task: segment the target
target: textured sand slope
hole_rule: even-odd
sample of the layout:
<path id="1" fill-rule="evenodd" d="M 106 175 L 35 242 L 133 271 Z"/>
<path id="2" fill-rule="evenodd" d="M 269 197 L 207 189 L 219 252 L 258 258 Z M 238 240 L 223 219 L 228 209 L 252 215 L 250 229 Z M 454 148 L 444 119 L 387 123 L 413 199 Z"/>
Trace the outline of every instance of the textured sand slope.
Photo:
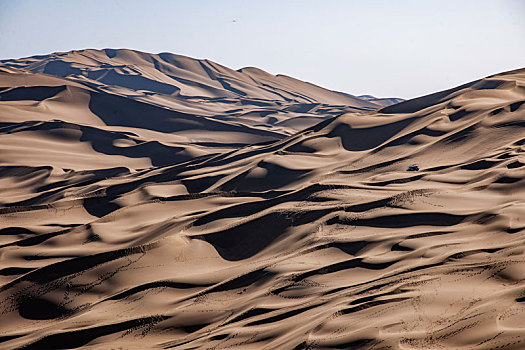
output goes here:
<path id="1" fill-rule="evenodd" d="M 195 97 L 221 98 L 222 97 L 247 98 L 267 100 L 291 101 L 309 103 L 323 103 L 377 108 L 377 105 L 351 95 L 332 91 L 283 75 L 275 76 L 254 67 L 246 67 L 236 71 L 208 60 L 199 60 L 184 56 L 167 53 L 153 54 L 124 49 L 118 50 L 107 49 L 103 50 L 84 50 L 30 57 L 25 59 L 7 60 L 1 62 L 5 65 L 30 71 L 77 79 L 99 85 L 127 88 L 137 94 L 142 91 L 164 95 L 179 95 L 186 98 Z"/>
<path id="2" fill-rule="evenodd" d="M 327 118 L 351 111 L 368 111 L 383 107 L 385 103 L 377 103 L 351 95 L 332 91 L 283 75 L 275 76 L 259 69 L 251 67 L 243 68 L 236 71 L 208 60 L 198 60 L 184 56 L 167 53 L 153 54 L 124 49 L 118 50 L 107 49 L 103 50 L 84 50 L 11 60 L 0 61 L 4 66 L 22 69 L 36 73 L 44 73 L 67 78 L 91 86 L 95 86 L 102 90 L 184 113 L 220 119 L 271 130 L 280 134 L 289 135 Z M 388 104 L 399 102 L 395 99 Z"/>
<path id="3" fill-rule="evenodd" d="M 31 165 L 80 170 L 110 167 L 115 164 L 132 169 L 171 165 L 206 155 L 216 154 L 252 144 L 276 141 L 328 118 L 349 111 L 371 111 L 381 106 L 347 94 L 334 92 L 287 76 L 275 76 L 255 68 L 244 68 L 236 71 L 207 60 L 198 60 L 183 56 L 164 53 L 156 55 L 136 51 L 107 49 L 74 51 L 0 62 L 0 120 L 2 131 L 0 163 L 6 165 Z"/>
<path id="4" fill-rule="evenodd" d="M 278 141 L 217 154 L 207 154 L 181 163 L 137 168 L 122 166 L 68 169 L 13 160 L 1 169 L 0 248 L 0 349 L 110 348 L 245 349 L 418 349 L 449 348 L 460 349 L 523 348 L 525 344 L 525 247 L 525 69 L 486 78 L 448 91 L 412 100 L 371 113 L 352 113 L 333 118 Z M 51 125 L 62 134 L 69 133 L 66 121 Z M 415 162 L 421 167 L 419 172 L 404 171 Z M 103 115 L 92 113 L 93 123 L 99 118 L 108 127 Z M 3 129 L 6 137 L 18 131 Z M 27 123 L 27 133 L 36 126 Z"/>
<path id="5" fill-rule="evenodd" d="M 206 154 L 215 153 L 253 143 L 266 142 L 286 137 L 282 133 L 240 123 L 234 123 L 176 111 L 106 92 L 94 87 L 88 87 L 70 80 L 37 73 L 35 74 L 8 68 L 0 68 L 0 100 L 0 125 L 2 137 L 0 141 L 3 151 L 0 155 L 0 163 L 7 165 L 23 165 L 30 164 L 78 169 L 91 169 L 110 166 L 114 164 L 131 168 L 145 168 L 154 165 L 166 165 L 178 163 Z"/>

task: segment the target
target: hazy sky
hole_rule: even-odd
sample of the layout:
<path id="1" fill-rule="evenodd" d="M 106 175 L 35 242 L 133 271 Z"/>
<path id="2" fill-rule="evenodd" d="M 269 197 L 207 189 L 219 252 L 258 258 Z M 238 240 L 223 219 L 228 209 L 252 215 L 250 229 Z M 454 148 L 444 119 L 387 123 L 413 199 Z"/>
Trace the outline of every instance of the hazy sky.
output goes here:
<path id="1" fill-rule="evenodd" d="M 80 1 L 66 0 L 0 0 L 0 58 L 15 58 L 83 48 L 130 48 L 150 52 L 172 52 L 198 58 L 206 58 L 235 69 L 247 66 L 255 66 L 274 74 L 282 73 L 332 89 L 355 94 L 368 94 L 409 98 L 441 90 L 495 73 L 525 66 L 525 0 L 391 0 L 387 1 L 373 0 L 354 1 L 344 0 L 229 0 L 145 1 L 123 0 L 119 1 L 99 0 Z"/>

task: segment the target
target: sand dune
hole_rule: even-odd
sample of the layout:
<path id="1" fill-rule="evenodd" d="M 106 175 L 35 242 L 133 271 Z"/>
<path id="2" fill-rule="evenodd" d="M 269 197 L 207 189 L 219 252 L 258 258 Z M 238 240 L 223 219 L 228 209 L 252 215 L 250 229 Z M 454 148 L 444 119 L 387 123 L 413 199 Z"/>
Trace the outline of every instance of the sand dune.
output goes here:
<path id="1" fill-rule="evenodd" d="M 330 117 L 346 112 L 357 111 L 370 111 L 386 105 L 351 95 L 332 91 L 283 75 L 275 76 L 259 69 L 251 67 L 234 70 L 208 60 L 200 60 L 168 53 L 152 54 L 130 50 L 104 50 L 84 50 L 13 60 L 0 61 L 4 66 L 23 69 L 35 73 L 44 73 L 67 78 L 92 87 L 96 87 L 104 91 L 183 113 L 219 119 L 270 130 L 282 135 L 289 135 Z"/>
<path id="2" fill-rule="evenodd" d="M 279 140 L 324 120 L 348 111 L 372 111 L 382 106 L 348 94 L 338 93 L 283 75 L 275 76 L 255 68 L 244 68 L 236 71 L 207 60 L 198 60 L 183 56 L 164 53 L 156 55 L 136 51 L 107 49 L 74 51 L 0 62 L 0 111 L 3 125 L 11 130 L 10 136 L 1 138 L 7 152 L 0 156 L 0 162 L 11 165 L 33 165 L 77 169 L 90 169 L 115 165 L 136 169 L 180 163 L 200 156 L 230 151 L 246 145 Z M 91 157 L 91 162 L 85 162 L 85 157 Z"/>
<path id="3" fill-rule="evenodd" d="M 410 100 L 375 111 L 355 111 L 324 120 L 299 132 L 273 137 L 272 129 L 189 113 L 167 106 L 162 108 L 128 92 L 117 91 L 70 76 L 68 69 L 87 65 L 93 59 L 88 54 L 83 61 L 68 63 L 64 79 L 37 72 L 45 66 L 2 68 L 0 206 L 0 349 L 112 348 L 247 349 L 484 349 L 525 347 L 525 284 L 525 220 L 525 69 L 502 73 L 443 92 Z M 247 139 L 269 137 L 266 143 L 228 147 L 226 133 Z M 210 128 L 210 146 L 183 132 Z M 262 78 L 264 74 L 252 68 L 237 73 Z M 59 62 L 42 58 L 28 59 L 25 64 Z M 142 55 L 124 50 L 122 60 Z M 187 67 L 199 63 L 175 57 Z M 406 168 L 415 163 L 421 170 L 407 173 Z M 280 79 L 282 84 L 296 84 L 295 79 Z M 300 84 L 286 92 L 296 94 Z M 218 72 L 224 68 L 208 63 Z"/>

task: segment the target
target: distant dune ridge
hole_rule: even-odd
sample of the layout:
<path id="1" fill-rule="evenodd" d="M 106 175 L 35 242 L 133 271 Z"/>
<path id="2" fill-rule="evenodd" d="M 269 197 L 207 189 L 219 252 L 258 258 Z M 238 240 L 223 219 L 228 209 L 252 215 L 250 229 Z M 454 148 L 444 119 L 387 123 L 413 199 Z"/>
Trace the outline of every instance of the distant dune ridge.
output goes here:
<path id="1" fill-rule="evenodd" d="M 34 158 L 37 164 L 79 169 L 85 164 L 74 160 L 89 153 L 98 163 L 97 167 L 116 163 L 122 166 L 136 168 L 180 163 L 205 154 L 222 152 L 255 143 L 276 141 L 322 121 L 345 112 L 377 110 L 381 105 L 346 94 L 334 92 L 284 75 L 275 76 L 256 68 L 243 68 L 236 71 L 207 60 L 198 60 L 183 56 L 164 53 L 158 55 L 129 50 L 104 49 L 75 51 L 1 62 L 0 78 L 5 90 L 0 98 L 11 103 L 1 107 L 2 122 L 41 122 L 40 126 L 23 129 L 25 135 L 33 139 L 37 127 L 39 135 L 58 129 L 82 134 L 79 144 L 76 140 L 55 139 L 53 144 L 41 144 L 42 148 L 35 152 L 20 148 L 16 150 Z M 53 149 L 67 146 L 70 150 L 69 156 L 62 154 L 54 161 Z M 85 143 L 91 143 L 93 150 L 86 150 Z M 26 164 L 23 158 L 18 164 Z"/>
<path id="2" fill-rule="evenodd" d="M 76 51 L 1 62 L 0 71 L 0 349 L 114 348 L 239 349 L 521 349 L 525 348 L 525 69 L 501 73 L 441 92 L 406 101 L 340 94 L 285 76 L 275 76 L 251 67 L 235 71 L 212 62 L 168 54 L 151 55 L 132 50 L 80 50 Z M 418 164 L 420 171 L 406 172 L 411 164 Z"/>

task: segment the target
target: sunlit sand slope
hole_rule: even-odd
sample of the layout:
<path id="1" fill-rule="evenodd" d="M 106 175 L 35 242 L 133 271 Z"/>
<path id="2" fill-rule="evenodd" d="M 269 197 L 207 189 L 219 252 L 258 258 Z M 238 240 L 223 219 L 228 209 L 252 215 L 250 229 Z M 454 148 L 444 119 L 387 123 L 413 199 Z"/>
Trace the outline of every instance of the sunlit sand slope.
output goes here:
<path id="1" fill-rule="evenodd" d="M 525 347 L 525 69 L 501 74 L 432 95 L 390 106 L 372 113 L 341 114 L 281 140 L 214 154 L 190 144 L 201 156 L 164 164 L 154 159 L 158 151 L 143 148 L 150 162 L 111 152 L 111 147 L 136 147 L 135 140 L 162 131 L 135 124 L 136 135 L 124 134 L 117 137 L 104 113 L 80 107 L 98 94 L 110 94 L 95 87 L 69 85 L 49 98 L 34 102 L 44 109 L 47 103 L 60 103 L 71 89 L 82 89 L 84 97 L 63 104 L 83 111 L 82 117 L 98 130 L 78 128 L 83 122 L 67 119 L 27 123 L 14 129 L 6 124 L 17 122 L 16 112 L 3 124 L 0 174 L 0 349 L 98 348 L 143 349 L 152 347 L 177 349 L 522 349 Z M 41 160 L 14 151 L 16 142 L 34 142 L 34 152 L 50 158 Z M 83 144 L 92 132 L 109 132 L 107 145 Z M 0 108 L 15 108 L 2 91 Z M 418 164 L 420 171 L 406 172 L 408 165 Z M 55 87 L 63 84 L 49 81 L 46 86 Z M 55 148 L 57 155 L 52 157 L 48 153 Z M 131 164 L 134 158 L 145 164 Z M 80 115 L 66 113 L 69 119 Z"/>

